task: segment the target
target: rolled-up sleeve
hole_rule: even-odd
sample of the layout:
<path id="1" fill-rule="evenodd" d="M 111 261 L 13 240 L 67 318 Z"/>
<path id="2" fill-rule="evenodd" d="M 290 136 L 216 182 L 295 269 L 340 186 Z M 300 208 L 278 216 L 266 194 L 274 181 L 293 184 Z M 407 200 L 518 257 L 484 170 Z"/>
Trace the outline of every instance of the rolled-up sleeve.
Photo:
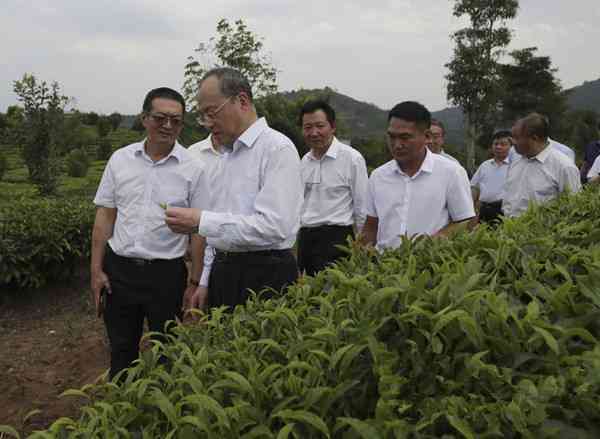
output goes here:
<path id="1" fill-rule="evenodd" d="M 295 148 L 288 146 L 282 146 L 273 150 L 268 159 L 264 173 L 264 184 L 256 196 L 251 214 L 239 214 L 205 211 L 203 212 L 198 230 L 199 234 L 219 241 L 218 248 L 224 250 L 236 248 L 260 247 L 271 248 L 297 232 L 299 225 L 303 194 L 302 187 L 299 156 Z"/>
<path id="2" fill-rule="evenodd" d="M 567 167 L 563 167 L 561 173 L 560 190 L 561 192 L 568 191 L 571 193 L 578 193 L 581 189 L 581 183 L 579 170 L 574 166 Z"/>
<path id="3" fill-rule="evenodd" d="M 368 181 L 367 187 L 366 208 L 366 214 L 371 217 L 378 218 L 375 202 L 375 188 L 374 175 L 372 174 Z"/>
<path id="4" fill-rule="evenodd" d="M 114 208 L 116 207 L 116 198 L 115 191 L 116 187 L 114 173 L 114 163 L 116 159 L 116 155 L 113 154 L 109 160 L 105 168 L 98 188 L 94 200 L 94 204 L 101 207 Z"/>

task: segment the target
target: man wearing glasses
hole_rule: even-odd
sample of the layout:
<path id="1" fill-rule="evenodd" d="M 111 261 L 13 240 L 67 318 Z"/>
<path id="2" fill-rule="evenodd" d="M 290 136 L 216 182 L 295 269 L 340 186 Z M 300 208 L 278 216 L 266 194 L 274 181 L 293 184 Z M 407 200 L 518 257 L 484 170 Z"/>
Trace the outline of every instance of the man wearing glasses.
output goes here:
<path id="1" fill-rule="evenodd" d="M 201 80 L 198 97 L 199 121 L 224 143 L 223 170 L 219 173 L 215 199 L 211 201 L 211 210 L 177 208 L 167 208 L 167 224 L 175 233 L 198 233 L 207 238 L 207 243 L 217 250 L 209 279 L 208 302 L 209 307 L 225 305 L 232 308 L 245 302 L 251 290 L 258 293 L 266 288 L 278 292 L 296 280 L 298 273 L 295 259 L 291 250 L 298 232 L 303 193 L 300 172 L 300 161 L 296 148 L 286 136 L 270 128 L 264 118 L 258 118 L 253 102 L 253 95 L 248 81 L 239 71 L 229 68 L 218 68 L 207 72 Z"/>
<path id="2" fill-rule="evenodd" d="M 188 242 L 187 236 L 172 232 L 165 224 L 165 209 L 170 206 L 203 208 L 207 191 L 202 168 L 191 155 L 176 140 L 183 126 L 185 102 L 180 93 L 168 88 L 157 88 L 148 93 L 143 104 L 142 120 L 147 136 L 145 140 L 117 150 L 108 161 L 94 200 L 97 207 L 92 239 L 91 270 L 91 287 L 99 317 L 103 315 L 111 349 L 110 379 L 137 359 L 144 319 L 147 318 L 150 331 L 164 332 L 166 322 L 181 316 L 184 295 L 191 297 L 196 290 L 198 279 L 189 279 L 183 258 Z M 199 248 L 200 236 L 192 237 L 192 273 L 202 272 Z"/>
<path id="3" fill-rule="evenodd" d="M 301 217 L 301 227 L 298 240 L 298 263 L 300 271 L 312 276 L 346 254 L 336 246 L 345 245 L 348 236 L 355 237 L 353 225 L 360 232 L 366 217 L 366 195 L 368 178 L 365 160 L 357 150 L 340 142 L 335 136 L 336 126 L 335 111 L 327 102 L 319 100 L 305 102 L 301 110 L 300 121 L 305 141 L 310 150 L 302 159 L 302 176 L 304 184 L 304 201 Z"/>

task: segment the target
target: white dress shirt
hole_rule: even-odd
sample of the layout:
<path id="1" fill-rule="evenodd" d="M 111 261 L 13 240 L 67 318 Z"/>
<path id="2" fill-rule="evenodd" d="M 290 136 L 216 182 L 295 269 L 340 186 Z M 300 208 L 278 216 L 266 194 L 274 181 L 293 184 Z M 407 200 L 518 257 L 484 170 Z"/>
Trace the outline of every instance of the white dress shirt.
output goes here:
<path id="1" fill-rule="evenodd" d="M 165 210 L 160 204 L 177 207 L 191 207 L 203 209 L 206 205 L 206 181 L 204 177 L 203 170 L 184 147 L 176 143 L 170 153 L 164 158 L 155 162 L 145 152 L 145 140 L 119 149 L 113 153 L 106 166 L 94 200 L 94 205 L 118 209 L 113 234 L 108 243 L 114 252 L 120 256 L 147 259 L 171 259 L 184 256 L 187 246 L 188 236 L 172 232 L 165 223 Z"/>
<path id="2" fill-rule="evenodd" d="M 302 159 L 302 178 L 304 186 L 304 200 L 301 217 L 301 226 L 310 228 L 325 225 L 341 225 L 345 226 L 356 224 L 357 230 L 361 230 L 366 218 L 366 195 L 368 180 L 366 164 L 362 155 L 355 149 L 340 142 L 334 137 L 326 153 L 318 160 L 310 150 Z"/>
<path id="3" fill-rule="evenodd" d="M 214 198 L 214 194 L 218 191 L 222 183 L 216 180 L 221 170 L 223 163 L 223 154 L 214 148 L 211 140 L 212 136 L 209 135 L 207 138 L 190 146 L 188 149 L 192 156 L 202 163 L 207 177 L 208 187 L 209 192 L 208 197 L 209 201 L 206 208 L 209 209 L 213 206 L 211 203 Z M 214 249 L 209 244 L 205 248 L 203 270 L 199 282 L 200 286 L 208 287 L 211 269 L 215 254 Z"/>
<path id="4" fill-rule="evenodd" d="M 580 176 L 579 171 L 572 160 L 556 149 L 548 146 L 534 157 L 530 158 L 523 156 L 518 156 L 509 166 L 505 188 L 505 195 L 502 208 L 505 216 L 518 216 L 527 210 L 530 201 L 537 202 L 544 202 L 555 198 L 561 193 L 568 190 L 574 193 L 581 189 Z"/>
<path id="5" fill-rule="evenodd" d="M 508 168 L 510 164 L 508 157 L 499 163 L 493 158 L 485 161 L 481 164 L 471 179 L 471 186 L 476 187 L 479 191 L 479 201 L 487 203 L 501 201 L 504 197 L 504 190 Z"/>
<path id="6" fill-rule="evenodd" d="M 459 222 L 475 216 L 469 181 L 465 171 L 460 165 L 428 150 L 426 156 L 419 171 L 411 177 L 402 171 L 395 160 L 390 161 L 373 171 L 369 180 L 367 200 L 367 215 L 379 219 L 377 238 L 377 249 L 398 247 L 401 242 L 401 235 L 413 236 L 423 234 L 432 235 L 445 227 L 451 222 Z"/>
<path id="7" fill-rule="evenodd" d="M 568 146 L 554 140 L 550 138 L 548 138 L 549 145 L 554 148 L 568 157 L 575 163 L 576 155 L 573 149 Z"/>
<path id="8" fill-rule="evenodd" d="M 208 244 L 218 250 L 239 252 L 275 249 L 288 249 L 293 246 L 299 228 L 303 194 L 299 156 L 295 146 L 286 136 L 268 126 L 263 117 L 248 128 L 234 143 L 231 150 L 224 153 L 222 171 L 218 174 L 219 187 L 215 194 L 215 203 L 211 209 L 203 211 L 199 227 L 199 234 L 207 237 Z"/>
<path id="9" fill-rule="evenodd" d="M 587 177 L 589 179 L 597 177 L 600 175 L 600 154 L 594 161 L 593 165 L 592 166 L 588 172 Z"/>

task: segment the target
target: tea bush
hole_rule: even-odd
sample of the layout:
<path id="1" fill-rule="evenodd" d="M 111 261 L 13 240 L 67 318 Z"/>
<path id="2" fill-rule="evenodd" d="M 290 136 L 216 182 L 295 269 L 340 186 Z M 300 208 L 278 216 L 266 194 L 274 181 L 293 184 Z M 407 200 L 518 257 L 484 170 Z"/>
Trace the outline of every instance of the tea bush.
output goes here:
<path id="1" fill-rule="evenodd" d="M 65 158 L 66 164 L 67 174 L 72 177 L 83 177 L 87 174 L 90 164 L 90 160 L 86 153 L 83 149 L 75 149 L 68 153 Z"/>
<path id="2" fill-rule="evenodd" d="M 591 190 L 531 210 L 520 219 L 509 219 L 495 232 L 484 227 L 449 240 L 425 238 L 404 241 L 401 248 L 381 255 L 355 248 L 347 259 L 311 278 L 302 279 L 282 297 L 263 301 L 254 298 L 230 314 L 219 308 L 198 324 L 176 327 L 168 343 L 156 342 L 123 377 L 123 384 L 103 383 L 66 393 L 89 399 L 79 419 L 60 418 L 47 431 L 32 434 L 31 438 L 324 438 L 600 438 L 600 344 L 600 192 Z"/>
<path id="3" fill-rule="evenodd" d="M 5 155 L 0 151 L 0 181 L 1 181 L 8 168 L 8 161 Z"/>
<path id="4" fill-rule="evenodd" d="M 0 286 L 9 285 L 19 288 L 37 288 L 52 280 L 61 279 L 69 276 L 80 266 L 82 259 L 89 255 L 94 215 L 94 208 L 89 199 L 60 198 L 56 199 L 42 199 L 37 197 L 16 199 L 0 203 Z"/>

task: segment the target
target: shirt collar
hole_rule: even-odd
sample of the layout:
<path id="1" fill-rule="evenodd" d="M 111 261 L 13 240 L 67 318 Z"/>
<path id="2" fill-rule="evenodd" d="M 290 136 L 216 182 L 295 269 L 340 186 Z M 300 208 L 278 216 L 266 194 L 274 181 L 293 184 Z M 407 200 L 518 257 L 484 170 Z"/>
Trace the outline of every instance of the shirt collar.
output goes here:
<path id="1" fill-rule="evenodd" d="M 423 162 L 420 168 L 411 178 L 416 178 L 420 173 L 425 172 L 431 174 L 433 171 L 435 161 L 434 154 L 426 147 L 426 154 Z M 395 167 L 395 172 L 396 172 L 404 176 L 408 176 L 401 169 L 397 162 L 394 159 Z"/>
<path id="2" fill-rule="evenodd" d="M 220 156 L 222 154 L 220 151 L 216 150 L 213 144 L 212 138 L 212 134 L 211 134 L 205 139 L 199 143 L 198 147 L 199 151 L 208 151 L 212 152 L 212 153 Z"/>
<path id="3" fill-rule="evenodd" d="M 178 162 L 182 162 L 184 158 L 183 153 L 185 149 L 176 141 L 173 147 L 166 157 L 165 157 L 159 161 L 167 161 L 170 157 L 174 157 Z M 134 149 L 134 154 L 138 155 L 141 154 L 148 156 L 145 150 L 145 144 L 147 139 L 145 138 L 140 142 L 136 143 Z"/>
<path id="4" fill-rule="evenodd" d="M 508 154 L 506 158 L 501 161 L 502 166 L 503 164 L 510 165 L 510 160 Z M 491 162 L 494 166 L 498 166 L 498 164 L 495 158 L 493 158 L 492 157 Z"/>
<path id="5" fill-rule="evenodd" d="M 536 160 L 542 163 L 546 161 L 552 150 L 550 143 L 549 142 L 541 152 L 540 152 L 535 156 L 529 159 L 532 160 Z"/>
<path id="6" fill-rule="evenodd" d="M 261 117 L 254 122 L 251 126 L 246 129 L 234 143 L 234 145 L 238 143 L 245 145 L 247 148 L 251 148 L 257 139 L 268 127 L 268 125 L 264 117 Z"/>
<path id="7" fill-rule="evenodd" d="M 340 143 L 335 136 L 334 136 L 331 143 L 323 157 L 329 157 L 333 159 L 336 159 L 339 151 L 340 149 Z M 320 161 L 314 155 L 312 150 L 310 150 L 308 154 L 309 154 L 309 158 L 313 160 Z"/>

